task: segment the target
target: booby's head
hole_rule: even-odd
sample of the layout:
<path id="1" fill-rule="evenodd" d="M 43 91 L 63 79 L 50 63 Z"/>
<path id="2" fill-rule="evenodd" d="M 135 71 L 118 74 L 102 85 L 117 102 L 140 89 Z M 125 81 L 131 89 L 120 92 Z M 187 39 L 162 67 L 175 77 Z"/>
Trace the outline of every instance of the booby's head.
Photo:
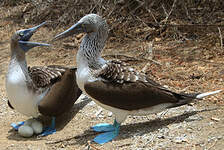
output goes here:
<path id="1" fill-rule="evenodd" d="M 32 36 L 37 30 L 38 29 L 46 23 L 47 22 L 44 22 L 42 23 L 41 24 L 31 28 L 17 31 L 15 33 L 12 37 L 11 40 L 11 49 L 13 50 L 17 50 L 19 49 L 23 51 L 23 52 L 27 52 L 28 51 L 32 48 L 38 46 L 51 46 L 48 44 L 33 42 L 31 42 L 29 41 Z"/>
<path id="2" fill-rule="evenodd" d="M 53 40 L 56 40 L 65 38 L 74 34 L 84 33 L 91 34 L 98 33 L 101 37 L 106 39 L 108 34 L 108 29 L 106 21 L 100 16 L 96 14 L 88 14 L 82 18 L 75 24 L 65 31 L 55 36 Z"/>

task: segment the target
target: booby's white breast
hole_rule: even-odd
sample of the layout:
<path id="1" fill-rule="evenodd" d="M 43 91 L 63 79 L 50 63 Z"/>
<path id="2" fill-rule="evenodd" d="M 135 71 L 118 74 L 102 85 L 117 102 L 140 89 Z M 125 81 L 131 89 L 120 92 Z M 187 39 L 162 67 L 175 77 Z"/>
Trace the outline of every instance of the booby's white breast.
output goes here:
<path id="1" fill-rule="evenodd" d="M 153 114 L 161 112 L 167 109 L 167 107 L 171 106 L 173 104 L 169 103 L 165 103 L 161 104 L 146 108 L 134 110 L 126 110 L 113 107 L 106 105 L 102 103 L 97 100 L 92 98 L 92 101 L 93 99 L 95 103 L 99 105 L 105 109 L 110 111 L 115 115 L 116 119 L 117 122 L 121 123 L 125 120 L 128 115 L 136 116 L 140 116 Z M 92 96 L 90 96 L 87 94 L 90 98 Z M 86 92 L 85 93 L 86 95 Z"/>
<path id="2" fill-rule="evenodd" d="M 44 93 L 39 95 L 28 89 L 26 83 L 26 78 L 22 69 L 19 63 L 12 63 L 14 64 L 10 64 L 6 80 L 6 89 L 8 97 L 9 100 L 11 105 L 19 112 L 27 116 L 37 117 L 39 113 L 38 112 L 38 107 L 37 105 L 42 98 L 43 98 L 46 93 L 45 91 Z"/>
<path id="3" fill-rule="evenodd" d="M 82 91 L 86 91 L 84 89 L 84 85 L 88 80 L 90 76 L 89 73 L 89 68 L 85 67 L 86 68 L 78 68 L 76 74 L 76 76 L 77 80 L 76 80 L 79 87 Z"/>

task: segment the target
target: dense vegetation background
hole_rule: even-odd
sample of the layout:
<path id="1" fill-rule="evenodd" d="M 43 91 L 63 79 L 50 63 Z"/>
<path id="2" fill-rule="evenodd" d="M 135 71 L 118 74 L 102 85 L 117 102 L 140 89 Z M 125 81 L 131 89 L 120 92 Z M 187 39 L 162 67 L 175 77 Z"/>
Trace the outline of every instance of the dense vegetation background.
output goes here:
<path id="1" fill-rule="evenodd" d="M 173 38 L 179 40 L 183 40 L 190 39 L 195 40 L 199 38 L 211 36 L 211 33 L 215 34 L 219 36 L 219 29 L 223 31 L 224 21 L 224 0 L 109 0 L 111 1 L 103 0 L 4 0 L 0 5 L 5 6 L 11 6 L 10 8 L 15 10 L 8 16 L 13 19 L 15 23 L 39 23 L 47 20 L 53 22 L 48 26 L 53 28 L 62 27 L 67 27 L 75 22 L 87 13 L 96 13 L 106 18 L 110 26 L 110 35 L 129 38 L 133 40 L 151 40 L 157 37 L 168 38 Z"/>

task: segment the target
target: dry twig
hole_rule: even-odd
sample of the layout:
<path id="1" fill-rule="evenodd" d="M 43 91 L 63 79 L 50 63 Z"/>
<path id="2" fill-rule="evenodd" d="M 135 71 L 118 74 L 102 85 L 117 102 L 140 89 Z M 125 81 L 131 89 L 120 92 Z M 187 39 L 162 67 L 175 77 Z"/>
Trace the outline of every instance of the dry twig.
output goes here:
<path id="1" fill-rule="evenodd" d="M 158 24 L 158 22 L 153 14 L 151 10 L 145 7 L 145 9 L 149 12 L 156 23 Z M 140 6 L 145 6 L 145 2 L 142 2 L 138 0 L 135 0 L 138 2 L 144 4 Z"/>
<path id="2" fill-rule="evenodd" d="M 152 61 L 155 61 L 151 59 L 153 58 L 153 41 L 148 44 L 147 43 L 148 46 L 147 48 L 148 58 L 146 58 Z M 143 68 L 141 71 L 144 72 L 146 72 L 147 69 L 150 64 L 149 61 Z"/>
<path id="3" fill-rule="evenodd" d="M 186 3 L 183 1 L 184 8 L 186 12 L 186 14 L 189 20 L 190 19 L 191 21 L 191 18 L 189 14 L 189 12 L 187 8 Z"/>
<path id="4" fill-rule="evenodd" d="M 90 149 L 90 147 L 95 150 L 101 150 L 99 149 L 92 144 L 91 145 L 91 141 L 88 141 L 88 149 Z"/>
<path id="5" fill-rule="evenodd" d="M 174 1 L 171 8 L 170 12 L 168 14 L 167 11 L 166 12 L 165 8 L 162 4 L 162 8 L 163 8 L 166 15 L 166 18 L 161 22 L 164 22 L 166 25 L 166 21 L 167 22 L 169 17 L 173 11 L 173 10 L 175 6 L 176 0 L 174 0 Z"/>
<path id="6" fill-rule="evenodd" d="M 218 29 L 220 37 L 220 41 L 221 49 L 223 49 L 223 41 L 222 34 L 219 26 Z"/>
<path id="7" fill-rule="evenodd" d="M 217 141 L 216 139 L 213 144 L 207 149 L 209 150 L 211 149 L 216 145 Z"/>

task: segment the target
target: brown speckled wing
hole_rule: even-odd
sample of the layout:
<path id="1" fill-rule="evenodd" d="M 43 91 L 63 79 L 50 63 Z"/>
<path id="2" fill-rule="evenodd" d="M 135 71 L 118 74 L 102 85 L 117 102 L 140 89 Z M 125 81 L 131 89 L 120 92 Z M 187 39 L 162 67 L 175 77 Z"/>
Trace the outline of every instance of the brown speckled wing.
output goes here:
<path id="1" fill-rule="evenodd" d="M 99 71 L 94 74 L 99 80 L 89 82 L 85 83 L 84 88 L 88 95 L 97 100 L 101 103 L 109 106 L 126 110 L 136 110 L 144 108 L 149 108 L 153 106 L 165 103 L 172 103 L 171 107 L 174 107 L 185 104 L 193 97 L 185 97 L 185 94 L 181 95 L 164 88 L 154 81 L 147 78 L 145 74 L 139 73 L 133 69 L 119 62 L 111 61 L 106 65 Z"/>
<path id="2" fill-rule="evenodd" d="M 49 86 L 53 84 L 59 79 L 61 78 L 64 73 L 67 69 L 67 68 L 60 66 L 53 65 L 51 66 L 40 66 L 28 67 L 28 71 L 31 78 L 33 82 L 37 88 L 43 88 Z"/>
<path id="3" fill-rule="evenodd" d="M 141 73 L 140 73 L 134 69 L 130 67 L 126 64 L 121 62 L 122 61 L 114 60 L 111 61 L 108 61 L 106 65 L 104 65 L 102 69 L 94 72 L 96 77 L 100 77 L 104 80 L 109 81 L 115 83 L 133 83 L 138 81 L 141 82 L 145 83 L 149 83 L 155 86 L 159 86 L 162 88 L 159 84 L 148 78 L 145 74 Z"/>

